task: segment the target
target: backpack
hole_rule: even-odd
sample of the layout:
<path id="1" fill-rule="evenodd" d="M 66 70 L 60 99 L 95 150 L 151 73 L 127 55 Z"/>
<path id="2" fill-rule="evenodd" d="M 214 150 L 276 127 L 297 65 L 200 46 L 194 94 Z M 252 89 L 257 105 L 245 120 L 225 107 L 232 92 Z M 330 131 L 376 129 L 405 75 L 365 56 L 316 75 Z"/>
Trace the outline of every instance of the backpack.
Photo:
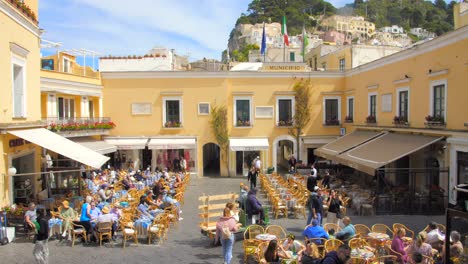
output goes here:
<path id="1" fill-rule="evenodd" d="M 222 239 L 230 239 L 232 234 L 230 230 L 228 225 L 226 224 L 224 224 L 222 228 Z"/>

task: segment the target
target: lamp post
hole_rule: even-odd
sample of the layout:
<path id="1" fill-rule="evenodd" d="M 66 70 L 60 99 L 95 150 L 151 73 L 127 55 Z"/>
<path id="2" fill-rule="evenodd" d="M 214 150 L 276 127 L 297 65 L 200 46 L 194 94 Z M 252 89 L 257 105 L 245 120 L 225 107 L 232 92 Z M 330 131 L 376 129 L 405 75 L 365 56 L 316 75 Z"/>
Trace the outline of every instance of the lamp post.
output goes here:
<path id="1" fill-rule="evenodd" d="M 11 176 L 15 176 L 17 172 L 17 169 L 14 167 L 10 167 L 8 170 L 8 175 Z"/>

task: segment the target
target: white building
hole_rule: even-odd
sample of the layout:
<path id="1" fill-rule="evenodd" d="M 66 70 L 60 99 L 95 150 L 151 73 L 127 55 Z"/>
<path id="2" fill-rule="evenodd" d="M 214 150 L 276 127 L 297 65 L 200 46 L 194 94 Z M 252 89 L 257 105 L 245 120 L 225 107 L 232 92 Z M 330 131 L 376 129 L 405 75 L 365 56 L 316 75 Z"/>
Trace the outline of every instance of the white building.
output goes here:
<path id="1" fill-rule="evenodd" d="M 436 37 L 436 34 L 433 32 L 427 31 L 426 29 L 420 28 L 411 28 L 410 31 L 410 33 L 416 36 L 420 39 L 432 38 Z"/>
<path id="2" fill-rule="evenodd" d="M 395 25 L 390 26 L 392 27 L 383 27 L 379 30 L 382 32 L 396 34 L 404 34 L 404 29 L 402 27 Z"/>

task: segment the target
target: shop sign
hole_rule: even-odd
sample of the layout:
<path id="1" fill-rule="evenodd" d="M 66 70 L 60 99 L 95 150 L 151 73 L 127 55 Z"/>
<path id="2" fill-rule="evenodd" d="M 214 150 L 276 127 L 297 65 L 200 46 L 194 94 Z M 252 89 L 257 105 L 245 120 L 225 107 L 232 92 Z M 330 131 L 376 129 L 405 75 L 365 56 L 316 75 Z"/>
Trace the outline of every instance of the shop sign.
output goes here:
<path id="1" fill-rule="evenodd" d="M 13 139 L 9 140 L 9 147 L 11 148 L 21 146 L 26 144 L 30 144 L 30 142 L 21 138 L 16 138 L 18 139 Z"/>
<path id="2" fill-rule="evenodd" d="M 278 72 L 276 71 L 284 72 L 302 72 L 306 70 L 306 66 L 304 65 L 286 65 L 282 64 L 284 65 L 264 65 L 262 68 L 263 72 L 264 71 Z"/>

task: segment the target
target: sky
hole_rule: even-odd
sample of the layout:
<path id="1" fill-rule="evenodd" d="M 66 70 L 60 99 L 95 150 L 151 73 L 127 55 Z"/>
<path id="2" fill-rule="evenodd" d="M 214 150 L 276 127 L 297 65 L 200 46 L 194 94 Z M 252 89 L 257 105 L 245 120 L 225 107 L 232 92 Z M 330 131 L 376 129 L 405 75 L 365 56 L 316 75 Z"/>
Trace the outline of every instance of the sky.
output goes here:
<path id="1" fill-rule="evenodd" d="M 116 56 L 143 55 L 154 47 L 164 47 L 175 50 L 177 54 L 189 56 L 190 61 L 206 58 L 220 59 L 222 50 L 226 49 L 229 35 L 241 13 L 246 12 L 248 5 L 252 0 L 139 0 L 135 1 L 121 0 L 39 0 L 39 14 L 40 28 L 45 30 L 42 36 L 43 39 L 62 44 L 61 50 L 84 49 L 100 52 L 100 56 L 112 55 Z M 354 0 L 328 0 L 336 7 L 340 7 Z M 57 51 L 56 49 L 42 49 L 42 55 L 48 55 Z M 91 66 L 91 58 L 87 58 L 86 64 Z M 82 64 L 82 58 L 77 61 Z"/>

